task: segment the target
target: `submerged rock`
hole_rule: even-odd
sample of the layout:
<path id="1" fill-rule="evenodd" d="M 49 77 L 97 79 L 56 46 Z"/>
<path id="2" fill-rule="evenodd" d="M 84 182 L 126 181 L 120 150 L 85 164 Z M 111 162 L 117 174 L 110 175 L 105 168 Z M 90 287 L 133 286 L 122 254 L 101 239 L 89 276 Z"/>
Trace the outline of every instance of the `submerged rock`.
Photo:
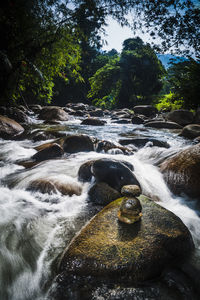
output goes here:
<path id="1" fill-rule="evenodd" d="M 60 182 L 50 179 L 38 179 L 31 182 L 30 183 L 27 188 L 27 190 L 33 191 L 36 192 L 40 192 L 44 194 L 44 193 L 51 194 L 57 193 L 58 190 L 61 194 L 70 196 L 75 195 L 81 195 L 82 189 L 82 187 L 78 184 L 68 183 L 64 183 Z"/>
<path id="2" fill-rule="evenodd" d="M 119 143 L 123 145 L 127 145 L 131 144 L 135 146 L 141 148 L 139 147 L 144 147 L 145 145 L 161 147 L 168 148 L 170 147 L 168 143 L 163 141 L 158 140 L 153 138 L 139 137 L 134 137 L 136 138 L 123 139 L 119 140 Z"/>
<path id="3" fill-rule="evenodd" d="M 16 121 L 1 115 L 0 116 L 0 137 L 3 138 L 12 138 L 17 135 L 21 134 L 24 130 L 24 128 L 18 123 Z"/>
<path id="4" fill-rule="evenodd" d="M 97 182 L 104 182 L 111 186 L 113 188 L 120 192 L 122 187 L 125 185 L 132 184 L 140 185 L 138 181 L 133 173 L 129 167 L 120 161 L 104 158 L 95 161 L 92 166 L 92 172 Z"/>
<path id="5" fill-rule="evenodd" d="M 199 183 L 200 175 L 200 142 L 199 144 L 190 147 L 178 153 L 172 157 L 167 159 L 161 164 L 160 168 L 166 182 L 170 188 L 175 194 L 179 195 L 184 193 L 192 197 L 200 197 L 200 181 Z"/>
<path id="6" fill-rule="evenodd" d="M 66 272 L 66 280 L 70 273 L 77 275 L 92 276 L 104 278 L 111 278 L 119 282 L 124 279 L 134 282 L 142 282 L 149 279 L 153 279 L 161 273 L 165 267 L 185 258 L 193 249 L 194 245 L 189 231 L 179 218 L 169 211 L 155 203 L 146 197 L 142 195 L 138 198 L 141 202 L 143 215 L 140 221 L 134 224 L 130 225 L 125 224 L 118 221 L 117 214 L 123 199 L 123 198 L 118 199 L 108 205 L 91 220 L 72 241 L 62 255 L 59 267 L 59 272 Z"/>

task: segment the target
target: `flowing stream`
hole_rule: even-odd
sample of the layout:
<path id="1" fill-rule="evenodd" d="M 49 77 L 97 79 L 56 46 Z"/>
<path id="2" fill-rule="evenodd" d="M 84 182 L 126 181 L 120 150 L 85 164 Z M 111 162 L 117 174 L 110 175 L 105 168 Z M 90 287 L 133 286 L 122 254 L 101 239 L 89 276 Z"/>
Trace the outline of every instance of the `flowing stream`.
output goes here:
<path id="1" fill-rule="evenodd" d="M 141 185 L 143 193 L 159 200 L 159 204 L 170 210 L 180 217 L 189 229 L 193 237 L 196 248 L 200 250 L 200 218 L 198 213 L 195 209 L 196 201 L 172 195 L 167 187 L 157 166 L 163 159 L 189 146 L 189 142 L 179 137 L 176 132 L 165 130 L 156 130 L 150 129 L 143 131 L 143 125 L 136 126 L 129 124 L 111 124 L 108 119 L 108 125 L 100 127 L 80 125 L 80 120 L 76 119 L 60 124 L 59 131 L 66 134 L 85 133 L 98 138 L 117 142 L 123 136 L 133 132 L 151 136 L 170 143 L 170 148 L 144 147 L 131 156 L 111 153 L 109 154 L 92 152 L 72 154 L 59 159 L 46 161 L 30 169 L 26 169 L 16 163 L 17 160 L 29 158 L 35 153 L 34 147 L 43 143 L 28 140 L 18 141 L 0 140 L 0 300 L 38 300 L 48 299 L 48 290 L 52 288 L 53 276 L 54 278 L 52 263 L 62 252 L 72 238 L 80 229 L 85 221 L 77 218 L 87 207 L 87 193 L 91 183 L 81 183 L 83 190 L 81 196 L 64 196 L 59 193 L 50 195 L 25 190 L 32 180 L 43 178 L 55 179 L 60 182 L 78 183 L 77 173 L 81 164 L 86 161 L 103 157 L 108 157 L 125 160 L 133 164 L 135 170 L 135 174 Z M 50 126 L 39 123 L 34 125 L 33 130 L 49 130 Z M 57 126 L 51 125 L 51 129 Z"/>

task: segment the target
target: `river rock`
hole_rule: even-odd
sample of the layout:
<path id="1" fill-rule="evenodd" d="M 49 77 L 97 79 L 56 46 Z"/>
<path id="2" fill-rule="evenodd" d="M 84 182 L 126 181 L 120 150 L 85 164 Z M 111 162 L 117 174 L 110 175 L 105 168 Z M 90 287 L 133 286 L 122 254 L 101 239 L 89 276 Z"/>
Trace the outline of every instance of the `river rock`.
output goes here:
<path id="1" fill-rule="evenodd" d="M 134 105 L 133 110 L 135 114 L 139 114 L 143 115 L 147 117 L 151 117 L 155 116 L 158 112 L 158 110 L 154 107 L 150 105 L 137 105 L 139 106 L 135 106 Z"/>
<path id="2" fill-rule="evenodd" d="M 122 195 L 128 197 L 137 197 L 141 194 L 141 190 L 139 186 L 135 185 L 126 185 L 122 187 L 121 192 Z"/>
<path id="3" fill-rule="evenodd" d="M 38 152 L 32 156 L 32 159 L 36 161 L 43 161 L 45 160 L 58 158 L 62 156 L 63 155 L 63 151 L 62 147 L 58 144 L 56 143 L 52 143 L 54 144 L 50 144 L 50 146 L 43 149 Z"/>
<path id="4" fill-rule="evenodd" d="M 167 159 L 161 164 L 160 168 L 165 180 L 170 188 L 175 194 L 179 195 L 184 193 L 192 197 L 200 197 L 200 181 L 199 183 L 200 175 L 200 142 L 199 144 L 190 147 L 178 153 L 172 157 Z"/>
<path id="5" fill-rule="evenodd" d="M 196 137 L 200 136 L 200 125 L 196 124 L 191 124 L 186 126 L 182 129 L 182 130 L 180 134 L 181 136 L 191 139 L 198 138 Z"/>
<path id="6" fill-rule="evenodd" d="M 40 110 L 39 117 L 40 119 L 48 121 L 53 121 L 51 120 L 60 121 L 67 121 L 69 118 L 68 114 L 61 108 L 56 106 L 47 106 L 49 107 L 44 107 Z"/>
<path id="7" fill-rule="evenodd" d="M 133 154 L 133 151 L 130 149 L 126 147 L 124 147 L 119 144 L 104 140 L 97 142 L 96 151 L 99 152 L 103 152 L 101 151 L 108 152 L 112 152 L 112 151 L 116 154 L 117 154 L 115 150 L 120 150 L 120 154 L 123 154 L 128 155 Z"/>
<path id="8" fill-rule="evenodd" d="M 104 206 L 115 200 L 121 196 L 119 192 L 111 187 L 106 183 L 102 182 L 98 182 L 100 183 L 95 183 L 90 189 L 88 193 L 89 197 L 89 201 L 96 205 L 100 205 Z"/>
<path id="9" fill-rule="evenodd" d="M 91 276 L 116 279 L 119 282 L 124 279 L 131 280 L 131 282 L 142 282 L 149 279 L 153 279 L 161 273 L 165 267 L 176 262 L 177 260 L 184 259 L 193 249 L 194 245 L 189 231 L 179 218 L 169 211 L 155 203 L 146 197 L 142 195 L 138 198 L 141 202 L 143 215 L 140 221 L 130 225 L 119 222 L 117 216 L 121 204 L 124 198 L 120 198 L 109 204 L 90 221 L 72 241 L 62 255 L 59 266 L 59 272 L 66 272 L 66 277 L 70 273 L 77 275 Z"/>
<path id="10" fill-rule="evenodd" d="M 81 123 L 81 125 L 87 125 L 98 126 L 102 126 L 106 124 L 106 121 L 95 118 L 86 118 L 88 119 L 84 119 Z"/>
<path id="11" fill-rule="evenodd" d="M 144 118 L 143 117 L 138 115 L 134 115 L 131 120 L 133 124 L 143 124 L 144 122 Z"/>
<path id="12" fill-rule="evenodd" d="M 123 145 L 127 145 L 132 144 L 135 146 L 140 148 L 145 146 L 145 145 L 161 147 L 168 148 L 170 147 L 168 143 L 166 142 L 151 138 L 139 137 L 134 137 L 136 138 L 127 139 L 123 139 L 119 140 L 119 143 Z"/>
<path id="13" fill-rule="evenodd" d="M 194 114 L 188 110 L 182 109 L 178 110 L 175 110 L 168 113 L 166 115 L 167 120 L 177 123 L 182 126 L 184 126 L 193 123 L 194 119 Z"/>
<path id="14" fill-rule="evenodd" d="M 89 113 L 91 117 L 102 117 L 104 114 L 102 109 L 96 109 L 92 111 L 89 112 L 91 113 Z"/>
<path id="15" fill-rule="evenodd" d="M 70 196 L 75 195 L 81 195 L 82 189 L 82 188 L 79 184 L 69 183 L 63 183 L 50 179 L 36 179 L 38 180 L 31 181 L 27 188 L 27 190 L 38 192 L 52 194 L 57 193 L 58 190 L 61 194 Z"/>
<path id="16" fill-rule="evenodd" d="M 93 175 L 91 169 L 91 168 L 93 164 L 96 160 L 92 160 L 88 161 L 82 164 L 79 169 L 78 174 L 78 178 L 80 181 L 87 182 L 91 181 Z M 127 166 L 129 169 L 133 171 L 134 169 L 133 165 L 130 163 L 126 161 L 122 161 L 124 160 L 120 161 L 118 162 L 120 162 Z"/>
<path id="17" fill-rule="evenodd" d="M 94 145 L 92 140 L 89 136 L 85 135 L 72 135 L 65 138 L 63 146 L 64 151 L 68 153 L 85 152 L 94 151 Z"/>
<path id="18" fill-rule="evenodd" d="M 21 134 L 24 130 L 24 128 L 18 123 L 14 120 L 4 116 L 0 115 L 0 137 L 3 138 L 12 138 L 17 135 Z"/>
<path id="19" fill-rule="evenodd" d="M 91 166 L 94 164 L 92 163 L 96 160 L 91 160 L 86 162 L 81 165 L 78 171 L 78 179 L 83 182 L 87 182 L 91 181 L 92 177 Z"/>
<path id="20" fill-rule="evenodd" d="M 151 121 L 147 122 L 143 125 L 146 127 L 160 128 L 173 129 L 182 129 L 182 126 L 174 122 L 164 121 Z"/>
<path id="21" fill-rule="evenodd" d="M 128 119 L 122 118 L 124 119 L 118 119 L 113 121 L 112 123 L 121 124 L 129 124 L 132 122 L 130 121 L 132 120 Z"/>
<path id="22" fill-rule="evenodd" d="M 105 158 L 101 158 L 103 159 L 96 160 L 93 164 L 91 169 L 94 176 L 97 182 L 104 182 L 111 186 L 113 188 L 120 192 L 122 187 L 125 185 L 132 184 L 140 185 L 138 181 L 133 173 L 129 167 L 123 163 L 119 161 Z"/>
<path id="23" fill-rule="evenodd" d="M 27 116 L 25 112 L 15 107 L 9 107 L 11 108 L 6 108 L 6 112 L 5 114 L 10 118 L 14 120 L 19 123 L 28 123 L 26 124 L 30 123 L 30 118 Z"/>

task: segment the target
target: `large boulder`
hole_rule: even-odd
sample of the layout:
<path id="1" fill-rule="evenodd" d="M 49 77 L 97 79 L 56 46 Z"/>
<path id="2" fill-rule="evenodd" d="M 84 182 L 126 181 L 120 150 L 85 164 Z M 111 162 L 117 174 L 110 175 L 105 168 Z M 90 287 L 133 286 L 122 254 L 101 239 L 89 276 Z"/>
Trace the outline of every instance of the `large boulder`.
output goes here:
<path id="1" fill-rule="evenodd" d="M 81 123 L 81 125 L 88 125 L 97 126 L 101 126 L 106 124 L 106 121 L 95 118 L 86 118 L 88 119 L 84 119 Z"/>
<path id="2" fill-rule="evenodd" d="M 132 184 L 140 185 L 138 181 L 133 173 L 129 167 L 122 162 L 116 160 L 104 158 L 97 160 L 93 163 L 91 170 L 97 182 L 104 182 L 111 186 L 113 188 L 120 192 L 122 187 L 125 185 Z"/>
<path id="3" fill-rule="evenodd" d="M 43 120 L 50 121 L 54 120 L 63 121 L 67 121 L 69 118 L 68 114 L 61 108 L 56 106 L 51 106 L 47 107 L 43 107 L 40 111 L 39 114 L 39 118 Z"/>
<path id="4" fill-rule="evenodd" d="M 109 186 L 108 184 L 103 182 L 98 182 L 100 183 L 95 183 L 90 189 L 88 193 L 89 197 L 89 200 L 92 204 L 105 206 L 114 200 L 118 199 L 121 195 L 118 191 Z"/>
<path id="5" fill-rule="evenodd" d="M 0 137 L 3 138 L 11 138 L 22 133 L 24 130 L 24 128 L 18 123 L 16 121 L 1 115 L 0 116 Z"/>
<path id="6" fill-rule="evenodd" d="M 186 126 L 182 129 L 182 130 L 180 134 L 181 136 L 191 139 L 193 139 L 199 136 L 200 136 L 200 125 L 196 124 L 191 124 Z"/>
<path id="7" fill-rule="evenodd" d="M 200 197 L 200 184 L 199 180 L 200 176 L 200 142 L 199 144 L 190 147 L 178 153 L 172 157 L 167 159 L 161 164 L 160 168 L 165 180 L 170 188 L 174 193 L 178 195 L 184 193 L 192 197 Z"/>
<path id="8" fill-rule="evenodd" d="M 167 114 L 166 113 L 166 118 L 170 121 L 177 123 L 182 126 L 184 126 L 193 123 L 194 119 L 194 114 L 188 110 L 182 109 L 178 110 L 176 110 L 172 111 Z"/>
<path id="9" fill-rule="evenodd" d="M 142 206 L 142 218 L 137 222 L 130 225 L 119 222 L 117 216 L 121 204 L 124 198 L 118 199 L 108 205 L 91 220 L 72 241 L 62 255 L 59 266 L 59 272 L 63 272 L 66 277 L 70 274 L 87 276 L 88 275 L 103 278 L 111 278 L 119 282 L 124 279 L 134 282 L 142 282 L 146 280 L 156 278 L 164 269 L 164 268 L 185 258 L 193 249 L 194 245 L 189 231 L 180 219 L 171 212 L 160 206 L 146 197 L 142 195 L 138 198 Z"/>
<path id="10" fill-rule="evenodd" d="M 158 112 L 158 110 L 154 107 L 150 105 L 137 105 L 139 106 L 135 106 L 134 105 L 133 110 L 135 114 L 139 114 L 143 115 L 147 117 L 151 117 L 155 116 Z"/>
<path id="11" fill-rule="evenodd" d="M 161 128 L 168 129 L 182 129 L 182 126 L 174 122 L 166 121 L 151 121 L 147 122 L 143 125 L 146 127 L 158 128 L 163 129 Z"/>
<path id="12" fill-rule="evenodd" d="M 15 120 L 16 122 L 21 123 L 30 123 L 30 119 L 26 114 L 25 112 L 20 109 L 19 109 L 15 107 L 11 107 L 6 109 L 6 115 L 10 118 Z"/>
<path id="13" fill-rule="evenodd" d="M 78 178 L 80 181 L 87 182 L 91 181 L 93 175 L 92 172 L 91 167 L 92 169 L 93 163 L 97 160 L 91 160 L 86 162 L 81 165 L 78 171 Z M 132 164 L 126 161 L 117 161 L 122 163 L 126 166 L 131 170 L 133 171 L 134 169 Z"/>
<path id="14" fill-rule="evenodd" d="M 145 145 L 161 147 L 168 148 L 170 147 L 168 143 L 163 141 L 158 140 L 153 138 L 137 137 L 129 139 L 123 139 L 119 140 L 119 143 L 122 145 L 127 145 L 131 144 L 135 146 L 140 148 L 145 146 Z"/>
<path id="15" fill-rule="evenodd" d="M 85 152 L 94 151 L 94 145 L 92 140 L 89 136 L 85 135 L 73 135 L 65 138 L 65 140 L 63 146 L 64 151 L 68 153 Z"/>

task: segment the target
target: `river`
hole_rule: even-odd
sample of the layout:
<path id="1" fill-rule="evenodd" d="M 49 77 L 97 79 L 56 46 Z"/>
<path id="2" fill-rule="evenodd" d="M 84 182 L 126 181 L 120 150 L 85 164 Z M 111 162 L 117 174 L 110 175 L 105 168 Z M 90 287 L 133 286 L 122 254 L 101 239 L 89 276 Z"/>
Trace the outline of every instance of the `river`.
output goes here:
<path id="1" fill-rule="evenodd" d="M 82 126 L 78 118 L 63 122 L 60 126 L 54 125 L 43 125 L 41 121 L 36 121 L 32 126 L 32 131 L 41 130 L 47 130 L 57 128 L 62 133 L 69 134 L 84 133 L 105 140 L 115 141 L 134 132 L 143 135 L 147 135 L 169 143 L 170 149 L 146 146 L 140 149 L 133 155 L 128 156 L 120 154 L 108 153 L 110 154 L 91 152 L 74 154 L 57 159 L 46 161 L 30 169 L 26 169 L 16 163 L 19 159 L 29 159 L 35 152 L 34 147 L 43 143 L 41 142 L 33 142 L 28 139 L 17 141 L 6 140 L 0 139 L 0 250 L 0 300 L 38 300 L 49 299 L 48 293 L 51 289 L 54 275 L 52 271 L 52 263 L 62 252 L 72 238 L 81 228 L 83 221 L 77 222 L 77 216 L 87 208 L 87 194 L 90 183 L 81 183 L 84 192 L 79 196 L 64 196 L 59 193 L 50 195 L 25 190 L 31 181 L 40 178 L 49 178 L 65 182 L 78 183 L 77 173 L 81 164 L 86 161 L 103 157 L 108 157 L 125 160 L 133 164 L 135 170 L 135 174 L 141 185 L 143 194 L 159 199 L 159 204 L 175 213 L 184 222 L 191 232 L 196 248 L 200 250 L 200 219 L 199 214 L 195 209 L 196 203 L 195 199 L 189 201 L 184 197 L 176 197 L 168 190 L 157 165 L 165 158 L 189 146 L 191 142 L 179 137 L 175 131 L 165 130 L 144 129 L 143 125 L 123 124 L 112 124 L 108 117 L 108 124 L 104 126 Z"/>

